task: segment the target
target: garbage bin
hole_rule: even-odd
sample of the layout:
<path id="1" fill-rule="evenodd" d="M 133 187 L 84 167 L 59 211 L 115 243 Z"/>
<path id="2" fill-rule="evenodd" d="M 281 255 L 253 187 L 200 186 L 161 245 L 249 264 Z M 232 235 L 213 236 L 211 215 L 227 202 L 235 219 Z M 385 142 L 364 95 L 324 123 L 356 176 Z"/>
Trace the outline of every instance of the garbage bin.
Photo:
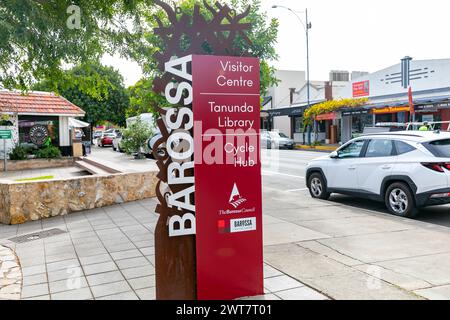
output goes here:
<path id="1" fill-rule="evenodd" d="M 89 141 L 83 141 L 84 153 L 84 155 L 87 155 L 91 153 L 91 142 Z"/>

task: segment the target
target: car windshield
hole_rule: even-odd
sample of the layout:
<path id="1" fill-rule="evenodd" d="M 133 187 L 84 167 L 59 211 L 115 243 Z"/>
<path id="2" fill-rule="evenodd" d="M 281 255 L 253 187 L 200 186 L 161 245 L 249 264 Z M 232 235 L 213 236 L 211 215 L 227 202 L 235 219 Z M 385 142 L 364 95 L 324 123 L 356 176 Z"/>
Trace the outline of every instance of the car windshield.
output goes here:
<path id="1" fill-rule="evenodd" d="M 270 137 L 273 138 L 278 138 L 282 137 L 283 134 L 281 133 L 270 131 L 272 132 L 269 132 Z"/>
<path id="2" fill-rule="evenodd" d="M 442 140 L 438 140 L 429 142 L 423 144 L 433 155 L 437 157 L 450 158 L 450 139 L 440 139 Z"/>
<path id="3" fill-rule="evenodd" d="M 283 138 L 289 138 L 283 133 L 279 133 L 279 136 Z"/>

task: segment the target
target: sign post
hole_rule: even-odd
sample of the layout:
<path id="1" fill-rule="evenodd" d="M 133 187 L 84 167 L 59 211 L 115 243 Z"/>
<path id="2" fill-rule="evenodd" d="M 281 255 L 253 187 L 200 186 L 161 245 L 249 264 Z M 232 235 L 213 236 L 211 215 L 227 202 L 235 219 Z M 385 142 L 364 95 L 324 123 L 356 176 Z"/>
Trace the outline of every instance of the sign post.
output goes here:
<path id="1" fill-rule="evenodd" d="M 192 60 L 193 104 L 195 157 L 196 219 L 197 299 L 232 299 L 263 294 L 263 259 L 260 142 L 259 134 L 260 126 L 259 59 L 253 58 L 193 55 Z"/>
<path id="2" fill-rule="evenodd" d="M 12 134 L 11 130 L 0 130 L 0 139 L 4 140 L 3 141 L 4 159 L 4 170 L 6 173 L 7 169 L 7 160 L 6 143 L 6 139 L 12 139 Z"/>
<path id="3" fill-rule="evenodd" d="M 164 50 L 154 53 L 161 75 L 153 80 L 153 91 L 162 94 L 170 107 L 164 108 L 154 106 L 160 115 L 157 124 L 162 136 L 155 142 L 153 154 L 159 169 L 156 193 L 159 202 L 155 210 L 159 215 L 155 231 L 155 241 L 156 299 L 192 300 L 229 299 L 263 294 L 263 264 L 260 145 L 259 137 L 260 109 L 259 59 L 250 57 L 251 41 L 247 35 L 252 25 L 244 20 L 250 14 L 250 7 L 238 15 L 230 6 L 216 2 L 213 6 L 203 3 L 209 12 L 207 17 L 201 13 L 200 4 L 194 4 L 192 17 L 176 7 L 172 8 L 165 1 L 153 0 L 166 12 L 169 24 L 165 24 L 155 15 L 158 26 L 153 30 L 164 44 Z M 188 49 L 181 43 L 185 34 L 189 40 Z M 240 36 L 239 46 L 235 39 Z"/>

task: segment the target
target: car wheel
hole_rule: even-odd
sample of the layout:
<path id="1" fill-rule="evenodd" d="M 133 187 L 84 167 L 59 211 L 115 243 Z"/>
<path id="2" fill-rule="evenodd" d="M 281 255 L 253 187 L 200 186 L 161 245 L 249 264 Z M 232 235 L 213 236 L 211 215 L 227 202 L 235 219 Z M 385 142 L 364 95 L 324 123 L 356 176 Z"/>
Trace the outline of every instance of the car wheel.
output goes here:
<path id="1" fill-rule="evenodd" d="M 330 194 L 326 189 L 326 185 L 323 177 L 322 174 L 318 173 L 314 173 L 309 177 L 308 182 L 308 188 L 311 196 L 314 198 L 327 200 L 330 196 Z"/>
<path id="2" fill-rule="evenodd" d="M 388 187 L 386 191 L 385 198 L 385 203 L 390 213 L 398 216 L 410 218 L 414 217 L 418 211 L 416 206 L 414 200 L 412 193 L 408 185 L 402 182 L 395 182 Z"/>

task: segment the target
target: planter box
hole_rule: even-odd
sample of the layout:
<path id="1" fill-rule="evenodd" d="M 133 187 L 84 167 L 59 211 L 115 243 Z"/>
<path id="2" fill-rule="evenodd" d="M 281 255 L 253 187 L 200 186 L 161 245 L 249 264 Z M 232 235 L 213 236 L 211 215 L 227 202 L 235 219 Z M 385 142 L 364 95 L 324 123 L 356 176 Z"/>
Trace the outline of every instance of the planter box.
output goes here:
<path id="1" fill-rule="evenodd" d="M 27 182 L 13 182 L 0 184 L 0 223 L 9 224 L 19 224 L 55 216 L 68 214 L 74 212 L 92 209 L 111 205 L 154 197 L 157 183 L 156 171 L 80 177 L 61 180 L 54 180 Z"/>

